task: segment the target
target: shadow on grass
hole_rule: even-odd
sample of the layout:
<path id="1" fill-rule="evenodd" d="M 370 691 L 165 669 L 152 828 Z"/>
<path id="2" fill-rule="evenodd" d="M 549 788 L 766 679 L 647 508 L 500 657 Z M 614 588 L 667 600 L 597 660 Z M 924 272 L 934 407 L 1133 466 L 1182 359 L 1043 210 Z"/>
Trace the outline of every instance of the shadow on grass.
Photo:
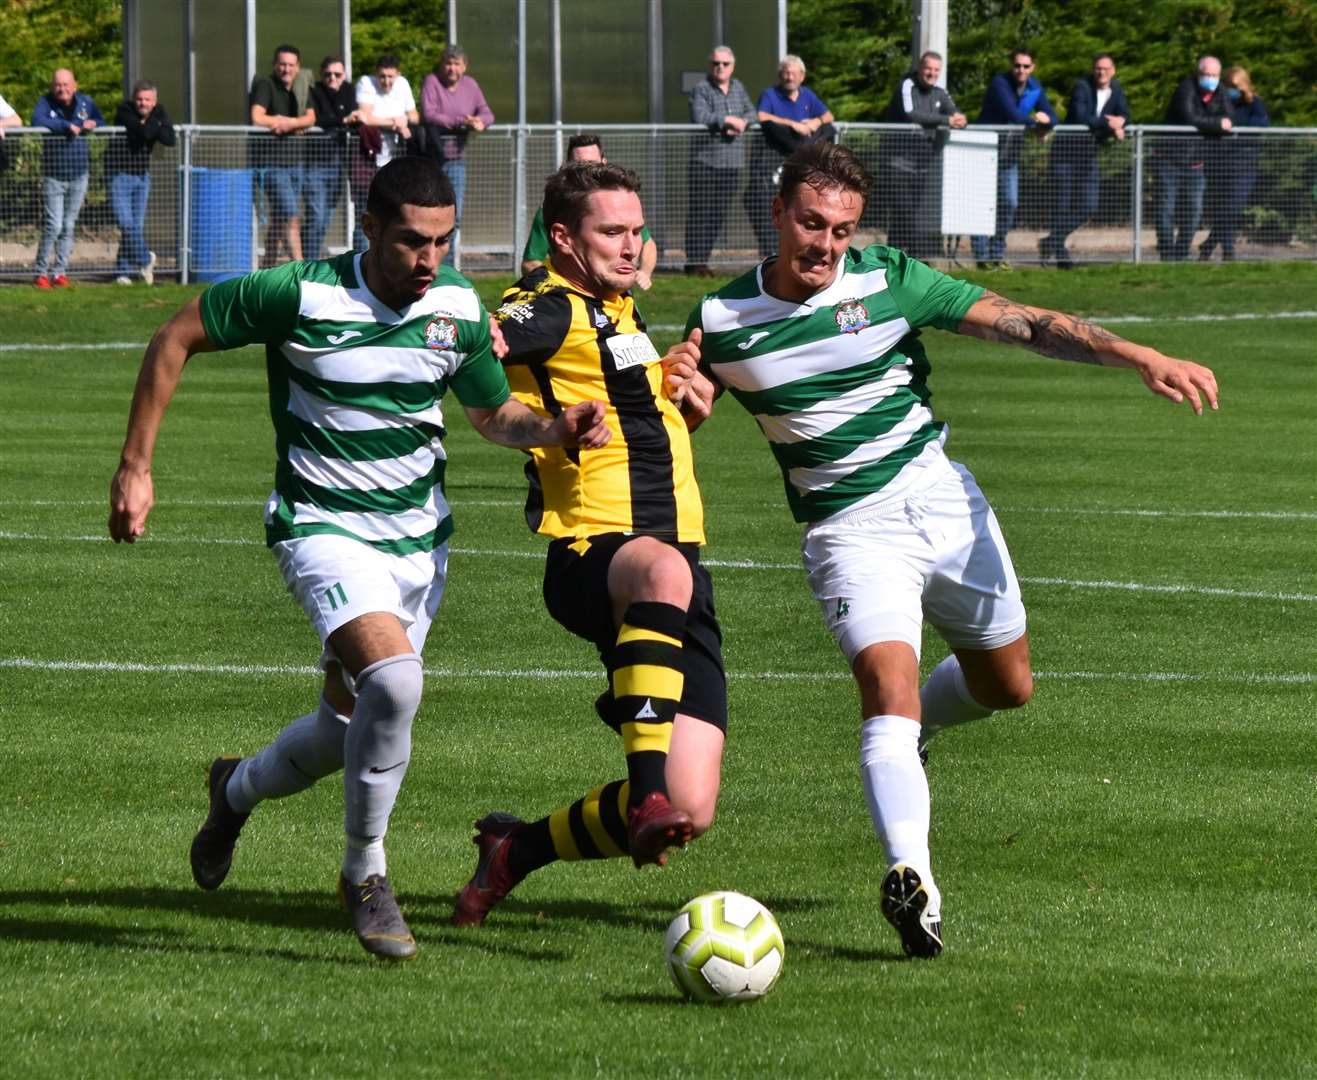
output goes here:
<path id="1" fill-rule="evenodd" d="M 108 949 L 135 953 L 154 952 L 165 954 L 182 953 L 199 956 L 228 956 L 244 960 L 260 958 L 285 962 L 348 965 L 373 964 L 378 962 L 363 954 L 334 956 L 282 948 L 210 944 L 185 936 L 182 931 L 160 927 L 146 928 L 139 926 L 127 927 L 71 920 L 47 920 L 0 917 L 0 937 L 7 941 L 46 942 Z"/>

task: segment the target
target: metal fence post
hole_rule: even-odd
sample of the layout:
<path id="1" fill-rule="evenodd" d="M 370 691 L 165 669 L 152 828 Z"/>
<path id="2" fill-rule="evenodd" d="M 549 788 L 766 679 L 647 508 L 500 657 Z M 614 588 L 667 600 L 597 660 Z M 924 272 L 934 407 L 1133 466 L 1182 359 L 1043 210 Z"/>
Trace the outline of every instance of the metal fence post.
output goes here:
<path id="1" fill-rule="evenodd" d="M 1142 228 L 1144 176 L 1143 169 L 1143 132 L 1137 126 L 1134 130 L 1133 200 L 1131 211 L 1132 227 L 1132 261 L 1136 264 L 1141 263 L 1141 234 Z"/>
<path id="2" fill-rule="evenodd" d="M 520 260 L 526 241 L 526 207 L 527 189 L 526 180 L 528 127 L 519 124 L 514 130 L 515 146 L 514 155 L 513 246 L 511 254 L 513 272 L 519 277 Z"/>
<path id="3" fill-rule="evenodd" d="M 180 284 L 189 284 L 191 275 L 192 166 L 192 142 L 194 134 L 194 127 L 181 125 L 182 143 L 181 180 L 179 252 L 178 259 Z"/>

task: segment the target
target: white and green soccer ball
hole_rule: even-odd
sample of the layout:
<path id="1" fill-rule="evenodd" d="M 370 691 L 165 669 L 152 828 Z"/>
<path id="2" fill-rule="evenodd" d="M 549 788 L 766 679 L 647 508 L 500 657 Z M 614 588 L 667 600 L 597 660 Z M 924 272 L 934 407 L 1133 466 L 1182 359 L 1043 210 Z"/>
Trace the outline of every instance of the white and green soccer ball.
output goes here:
<path id="1" fill-rule="evenodd" d="M 722 891 L 700 895 L 685 905 L 668 926 L 665 948 L 669 970 L 678 988 L 690 999 L 705 1003 L 755 1000 L 769 992 L 781 973 L 785 952 L 781 931 L 773 915 L 759 902 L 738 892 Z"/>

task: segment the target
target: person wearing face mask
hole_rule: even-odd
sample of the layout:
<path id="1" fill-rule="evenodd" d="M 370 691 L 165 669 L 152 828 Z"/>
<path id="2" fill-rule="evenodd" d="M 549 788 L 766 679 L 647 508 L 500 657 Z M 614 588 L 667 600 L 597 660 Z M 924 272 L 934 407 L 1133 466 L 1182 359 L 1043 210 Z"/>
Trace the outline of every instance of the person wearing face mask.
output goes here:
<path id="1" fill-rule="evenodd" d="M 1217 167 L 1208 171 L 1208 204 L 1212 209 L 1213 227 L 1199 249 L 1199 261 L 1208 261 L 1218 245 L 1221 249 L 1223 262 L 1235 259 L 1235 238 L 1243 223 L 1243 213 L 1257 178 L 1261 143 L 1254 137 L 1231 139 L 1225 146 Z M 1237 66 L 1227 69 L 1223 77 L 1224 87 L 1234 127 L 1270 127 L 1270 119 L 1262 99 L 1256 94 L 1246 69 Z"/>
<path id="2" fill-rule="evenodd" d="M 1194 127 L 1197 134 L 1163 136 L 1155 157 L 1155 168 L 1160 190 L 1159 208 L 1156 227 L 1158 256 L 1164 261 L 1181 261 L 1187 258 L 1192 239 L 1201 219 L 1206 179 L 1206 159 L 1215 148 L 1210 140 L 1218 140 L 1233 127 L 1227 95 L 1220 86 L 1221 63 L 1217 57 L 1208 55 L 1199 59 L 1195 75 L 1185 77 L 1176 88 L 1164 119 L 1165 124 Z"/>

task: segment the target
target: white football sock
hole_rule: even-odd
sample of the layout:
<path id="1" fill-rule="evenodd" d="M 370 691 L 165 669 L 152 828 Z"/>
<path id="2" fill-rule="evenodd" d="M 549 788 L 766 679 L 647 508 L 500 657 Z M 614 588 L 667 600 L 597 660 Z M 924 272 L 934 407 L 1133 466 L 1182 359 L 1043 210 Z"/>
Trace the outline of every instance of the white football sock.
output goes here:
<path id="1" fill-rule="evenodd" d="M 241 761 L 231 775 L 226 788 L 226 797 L 231 807 L 241 813 L 249 813 L 260 801 L 285 797 L 306 789 L 320 779 L 342 768 L 344 740 L 349 719 L 336 712 L 322 695 L 318 711 L 301 717 L 287 725 L 270 744 L 256 754 Z"/>
<path id="2" fill-rule="evenodd" d="M 921 726 L 915 719 L 894 715 L 881 715 L 867 718 L 861 727 L 860 761 L 863 784 L 874 828 L 884 847 L 888 866 L 904 862 L 919 873 L 929 891 L 933 913 L 940 910 L 938 893 L 932 877 L 928 838 L 930 819 L 930 798 L 926 775 L 917 755 Z"/>
<path id="3" fill-rule="evenodd" d="M 920 701 L 923 731 L 921 737 L 921 745 L 927 745 L 936 734 L 945 728 L 987 717 L 995 711 L 978 703 L 971 695 L 958 659 L 954 652 L 936 666 L 920 690 Z"/>
<path id="4" fill-rule="evenodd" d="M 393 656 L 364 668 L 356 677 L 357 701 L 346 733 L 344 771 L 346 848 L 342 874 L 353 883 L 363 882 L 369 875 L 387 873 L 383 841 L 410 757 L 412 721 L 420 704 L 423 681 L 421 656 L 413 653 Z"/>

